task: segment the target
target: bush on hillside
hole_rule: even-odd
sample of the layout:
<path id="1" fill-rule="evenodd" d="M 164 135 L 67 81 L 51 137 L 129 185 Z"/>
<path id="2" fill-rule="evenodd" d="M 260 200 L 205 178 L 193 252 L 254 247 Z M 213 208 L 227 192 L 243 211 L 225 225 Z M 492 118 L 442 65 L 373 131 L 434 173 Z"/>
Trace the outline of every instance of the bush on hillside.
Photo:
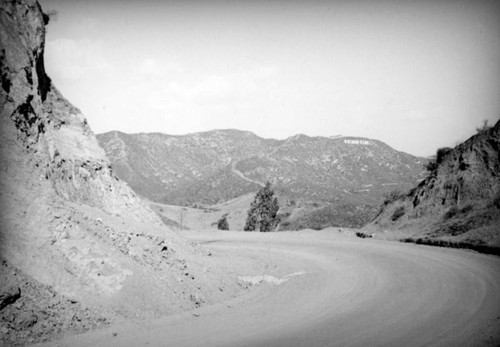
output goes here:
<path id="1" fill-rule="evenodd" d="M 405 210 L 404 206 L 399 206 L 394 212 L 391 218 L 392 221 L 396 221 L 397 220 L 405 214 Z"/>
<path id="2" fill-rule="evenodd" d="M 384 199 L 383 204 L 386 205 L 390 204 L 391 203 L 404 197 L 407 195 L 399 190 L 394 190 L 386 194 L 384 194 Z"/>
<path id="3" fill-rule="evenodd" d="M 438 164 L 442 163 L 443 160 L 446 155 L 452 151 L 452 148 L 446 147 L 442 147 L 444 148 L 439 148 L 436 153 L 436 164 Z"/>
<path id="4" fill-rule="evenodd" d="M 444 214 L 443 219 L 446 220 L 447 220 L 453 217 L 459 213 L 459 211 L 457 207 L 455 206 L 453 206 Z"/>
<path id="5" fill-rule="evenodd" d="M 489 121 L 486 119 L 484 119 L 482 125 L 476 128 L 477 133 L 481 133 L 489 130 L 492 127 L 489 125 Z"/>
<path id="6" fill-rule="evenodd" d="M 465 214 L 469 213 L 471 211 L 474 209 L 474 205 L 472 204 L 468 204 L 464 206 L 460 209 L 460 213 Z"/>
<path id="7" fill-rule="evenodd" d="M 459 170 L 461 171 L 465 171 L 470 165 L 464 162 L 460 162 L 459 166 Z"/>
<path id="8" fill-rule="evenodd" d="M 443 162 L 445 156 L 452 151 L 452 148 L 446 147 L 442 147 L 437 150 L 435 158 L 436 159 L 432 159 L 425 163 L 424 162 L 424 166 L 425 170 L 432 174 L 435 174 L 439 165 L 439 164 Z"/>
<path id="9" fill-rule="evenodd" d="M 221 230 L 229 230 L 229 224 L 227 220 L 227 214 L 225 214 L 218 220 L 217 225 L 218 229 Z"/>
<path id="10" fill-rule="evenodd" d="M 424 164 L 424 167 L 428 172 L 433 173 L 437 170 L 438 165 L 436 161 L 434 160 L 429 160 L 428 162 Z"/>
<path id="11" fill-rule="evenodd" d="M 44 25 L 48 25 L 51 20 L 56 20 L 58 16 L 58 12 L 55 10 L 51 10 L 47 12 L 42 12 L 42 16 L 44 23 Z"/>

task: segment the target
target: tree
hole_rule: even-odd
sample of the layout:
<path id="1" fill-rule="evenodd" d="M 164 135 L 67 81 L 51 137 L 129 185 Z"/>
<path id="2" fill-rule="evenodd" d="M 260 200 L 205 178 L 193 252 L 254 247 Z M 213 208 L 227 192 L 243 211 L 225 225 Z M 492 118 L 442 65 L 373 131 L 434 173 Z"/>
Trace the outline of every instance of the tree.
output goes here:
<path id="1" fill-rule="evenodd" d="M 271 183 L 267 182 L 265 186 L 258 191 L 250 207 L 244 229 L 246 231 L 251 231 L 258 230 L 262 232 L 267 232 L 273 230 L 278 225 L 279 221 L 278 212 L 279 208 L 278 199 L 274 197 L 274 192 L 271 187 Z"/>
<path id="2" fill-rule="evenodd" d="M 227 220 L 227 214 L 225 214 L 218 220 L 217 225 L 218 229 L 221 230 L 229 230 L 229 224 Z"/>

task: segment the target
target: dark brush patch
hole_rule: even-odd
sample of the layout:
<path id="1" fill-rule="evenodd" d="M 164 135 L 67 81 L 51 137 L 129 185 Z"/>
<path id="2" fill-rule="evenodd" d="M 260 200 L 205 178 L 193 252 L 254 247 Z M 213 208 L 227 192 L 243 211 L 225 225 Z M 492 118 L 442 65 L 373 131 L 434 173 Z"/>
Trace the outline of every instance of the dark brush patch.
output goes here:
<path id="1" fill-rule="evenodd" d="M 47 75 L 45 71 L 44 63 L 44 59 L 43 50 L 38 57 L 35 53 L 34 55 L 36 58 L 36 64 L 35 66 L 38 79 L 38 91 L 43 103 L 46 100 L 47 94 L 50 90 L 51 86 L 51 80 Z"/>
<path id="2" fill-rule="evenodd" d="M 8 94 L 10 93 L 11 83 L 10 79 L 8 77 L 7 68 L 4 63 L 4 62 L 6 58 L 5 53 L 5 49 L 2 49 L 0 55 L 0 63 L 1 79 L 2 89 Z"/>

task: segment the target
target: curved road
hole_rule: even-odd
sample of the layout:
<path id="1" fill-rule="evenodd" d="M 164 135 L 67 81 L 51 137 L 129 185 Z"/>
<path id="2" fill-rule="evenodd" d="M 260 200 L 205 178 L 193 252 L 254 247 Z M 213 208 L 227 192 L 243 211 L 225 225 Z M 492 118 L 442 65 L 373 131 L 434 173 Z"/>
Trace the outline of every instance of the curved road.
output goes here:
<path id="1" fill-rule="evenodd" d="M 266 274 L 240 274 L 245 275 L 258 275 L 271 283 L 264 281 L 248 294 L 224 303 L 161 319 L 141 327 L 123 327 L 116 337 L 110 337 L 109 332 L 99 332 L 73 337 L 67 343 L 73 345 L 132 346 L 155 345 L 176 346 L 421 346 L 500 345 L 500 258 L 465 251 L 363 239 L 338 235 L 332 232 L 265 233 L 193 233 L 189 236 L 215 251 L 235 252 L 266 261 L 269 265 Z"/>

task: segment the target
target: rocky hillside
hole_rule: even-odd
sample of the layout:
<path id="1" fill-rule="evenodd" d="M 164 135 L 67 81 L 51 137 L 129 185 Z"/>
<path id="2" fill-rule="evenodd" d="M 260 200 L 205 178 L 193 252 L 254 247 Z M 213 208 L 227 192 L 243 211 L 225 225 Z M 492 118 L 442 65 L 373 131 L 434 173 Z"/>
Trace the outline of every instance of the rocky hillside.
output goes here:
<path id="1" fill-rule="evenodd" d="M 350 137 L 312 137 L 297 135 L 284 140 L 263 139 L 252 133 L 235 130 L 217 130 L 208 132 L 177 136 L 156 133 L 146 134 L 126 134 L 115 131 L 97 135 L 98 140 L 106 152 L 118 177 L 126 181 L 139 194 L 155 202 L 175 205 L 194 206 L 218 204 L 258 190 L 267 180 L 273 183 L 281 201 L 282 211 L 291 216 L 284 227 L 295 229 L 306 227 L 320 228 L 332 225 L 360 226 L 373 218 L 379 201 L 386 192 L 396 189 L 408 189 L 422 178 L 424 160 L 395 150 L 380 141 L 370 139 Z"/>
<path id="2" fill-rule="evenodd" d="M 0 100 L 0 258 L 0 344 L 35 342 L 64 331 L 82 331 L 124 316 L 149 316 L 178 311 L 216 300 L 224 294 L 221 289 L 236 290 L 229 280 L 221 287 L 215 281 L 203 282 L 207 277 L 207 267 L 211 260 L 200 248 L 190 244 L 165 227 L 161 221 L 112 170 L 110 163 L 80 111 L 66 100 L 55 87 L 46 73 L 44 65 L 45 29 L 50 19 L 35 0 L 4 0 L 0 8 L 0 73 L 1 77 Z M 212 270 L 213 279 L 221 278 Z"/>
<path id="3" fill-rule="evenodd" d="M 476 135 L 454 148 L 445 148 L 438 150 L 436 157 L 428 166 L 428 177 L 415 187 L 407 192 L 386 201 L 377 218 L 369 227 L 378 230 L 385 230 L 386 235 L 431 244 L 446 244 L 450 242 L 459 246 L 476 248 L 480 246 L 500 247 L 500 122 L 492 127 L 480 130 Z"/>

